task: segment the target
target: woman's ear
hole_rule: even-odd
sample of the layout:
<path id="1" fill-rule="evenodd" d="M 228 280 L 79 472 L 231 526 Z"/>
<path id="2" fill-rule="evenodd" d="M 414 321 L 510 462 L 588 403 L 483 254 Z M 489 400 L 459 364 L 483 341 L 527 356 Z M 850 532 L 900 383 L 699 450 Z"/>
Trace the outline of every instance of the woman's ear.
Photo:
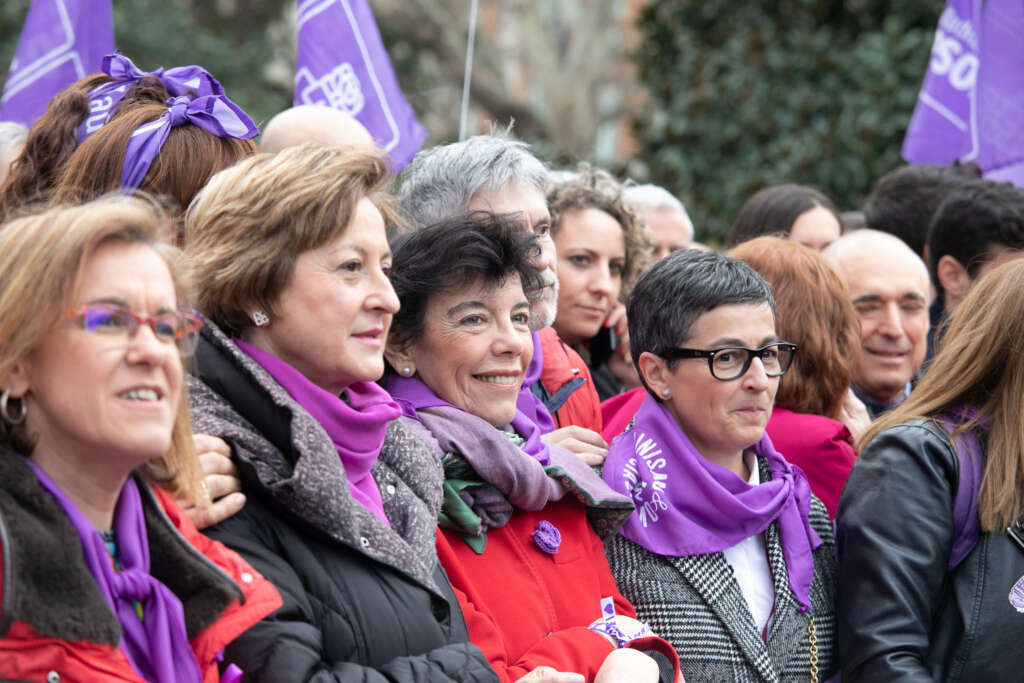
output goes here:
<path id="1" fill-rule="evenodd" d="M 26 361 L 22 360 L 15 363 L 9 373 L 0 384 L 0 389 L 12 398 L 21 398 L 29 392 L 30 388 L 30 383 L 28 375 L 28 370 Z"/>
<path id="2" fill-rule="evenodd" d="M 642 379 L 649 389 L 660 398 L 665 397 L 665 392 L 669 391 L 669 380 L 671 373 L 665 359 L 645 350 L 636 361 Z"/>
<path id="3" fill-rule="evenodd" d="M 385 347 L 384 356 L 387 361 L 397 372 L 401 377 L 412 377 L 415 373 L 416 369 L 416 365 L 409 345 L 398 345 L 389 340 Z"/>

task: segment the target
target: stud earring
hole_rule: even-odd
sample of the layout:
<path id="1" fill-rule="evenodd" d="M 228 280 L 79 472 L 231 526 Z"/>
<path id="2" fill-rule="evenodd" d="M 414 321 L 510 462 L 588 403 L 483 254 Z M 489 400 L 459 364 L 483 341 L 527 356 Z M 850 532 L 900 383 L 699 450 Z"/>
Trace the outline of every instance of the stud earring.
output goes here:
<path id="1" fill-rule="evenodd" d="M 252 313 L 251 316 L 253 322 L 256 326 L 261 327 L 266 325 L 271 321 L 265 312 L 257 310 Z"/>
<path id="2" fill-rule="evenodd" d="M 401 370 L 401 374 L 406 377 L 407 377 L 411 376 L 412 372 L 412 368 L 408 366 L 404 366 Z"/>
<path id="3" fill-rule="evenodd" d="M 671 393 L 669 389 L 668 388 L 664 388 L 661 392 L 662 397 L 666 399 L 670 397 Z"/>

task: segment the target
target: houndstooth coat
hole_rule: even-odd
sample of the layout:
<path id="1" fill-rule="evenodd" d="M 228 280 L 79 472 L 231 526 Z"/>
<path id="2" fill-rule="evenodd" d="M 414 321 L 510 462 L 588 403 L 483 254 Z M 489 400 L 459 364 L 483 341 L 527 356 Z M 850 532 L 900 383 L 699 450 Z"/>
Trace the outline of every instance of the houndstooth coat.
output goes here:
<path id="1" fill-rule="evenodd" d="M 822 502 L 812 497 L 809 521 L 824 543 L 814 552 L 815 572 L 810 591 L 812 614 L 802 614 L 790 586 L 777 523 L 770 524 L 764 535 L 775 588 L 775 603 L 766 641 L 762 639 L 733 573 L 722 552 L 685 557 L 657 555 L 617 534 L 606 543 L 606 554 L 621 593 L 634 605 L 638 617 L 674 646 L 679 656 L 682 672 L 688 683 L 727 681 L 760 682 L 810 681 L 809 617 L 813 614 L 817 649 L 818 681 L 824 681 L 837 670 L 835 601 L 836 595 L 836 560 L 833 528 Z M 758 458 L 761 481 L 771 479 L 766 460 Z"/>

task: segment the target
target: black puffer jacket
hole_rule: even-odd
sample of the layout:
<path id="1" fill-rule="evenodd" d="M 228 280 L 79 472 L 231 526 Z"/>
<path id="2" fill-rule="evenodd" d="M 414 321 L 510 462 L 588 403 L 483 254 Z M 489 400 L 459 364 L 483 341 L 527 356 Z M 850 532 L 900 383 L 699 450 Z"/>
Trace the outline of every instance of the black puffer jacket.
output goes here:
<path id="1" fill-rule="evenodd" d="M 888 429 L 872 441 L 857 460 L 843 490 L 837 513 L 837 544 L 839 556 L 838 636 L 843 681 L 1023 681 L 1024 675 L 1020 654 L 1024 615 L 1010 603 L 1010 591 L 1024 576 L 1024 551 L 1003 531 L 984 534 L 968 557 L 950 572 L 947 568 L 954 536 L 952 509 L 960 471 L 957 456 L 944 432 L 931 421 L 918 420 Z"/>
<path id="2" fill-rule="evenodd" d="M 469 643 L 464 619 L 435 553 L 435 526 L 441 499 L 443 473 L 433 451 L 396 421 L 391 424 L 373 475 L 379 486 L 391 529 L 351 497 L 338 454 L 328 434 L 262 369 L 209 322 L 203 333 L 189 385 L 194 430 L 222 437 L 231 444 L 248 501 L 242 512 L 206 532 L 240 553 L 279 589 L 284 605 L 228 647 L 226 660 L 236 662 L 246 673 L 246 680 L 274 682 L 291 681 L 498 681 L 479 649 Z"/>

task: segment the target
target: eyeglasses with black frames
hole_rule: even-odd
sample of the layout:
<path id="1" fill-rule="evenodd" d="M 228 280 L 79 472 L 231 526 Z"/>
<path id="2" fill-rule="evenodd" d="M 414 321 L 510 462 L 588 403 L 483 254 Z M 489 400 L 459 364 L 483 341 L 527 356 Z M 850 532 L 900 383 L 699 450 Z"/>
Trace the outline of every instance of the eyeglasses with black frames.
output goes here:
<path id="1" fill-rule="evenodd" d="M 668 360 L 691 358 L 706 358 L 713 377 L 721 381 L 730 381 L 743 376 L 748 370 L 754 357 L 759 358 L 765 370 L 766 376 L 777 377 L 786 373 L 798 348 L 795 344 L 787 342 L 775 342 L 756 349 L 741 347 L 724 347 L 708 350 L 681 348 L 677 347 L 668 349 L 659 355 Z"/>
<path id="2" fill-rule="evenodd" d="M 194 351 L 198 342 L 198 333 L 204 323 L 198 316 L 189 311 L 167 311 L 155 316 L 143 316 L 119 306 L 111 304 L 86 304 L 78 308 L 65 312 L 62 317 L 78 321 L 87 332 L 113 337 L 121 336 L 127 339 L 133 336 L 141 324 L 149 325 L 157 339 L 165 343 L 174 344 L 182 356 L 190 356 Z"/>

